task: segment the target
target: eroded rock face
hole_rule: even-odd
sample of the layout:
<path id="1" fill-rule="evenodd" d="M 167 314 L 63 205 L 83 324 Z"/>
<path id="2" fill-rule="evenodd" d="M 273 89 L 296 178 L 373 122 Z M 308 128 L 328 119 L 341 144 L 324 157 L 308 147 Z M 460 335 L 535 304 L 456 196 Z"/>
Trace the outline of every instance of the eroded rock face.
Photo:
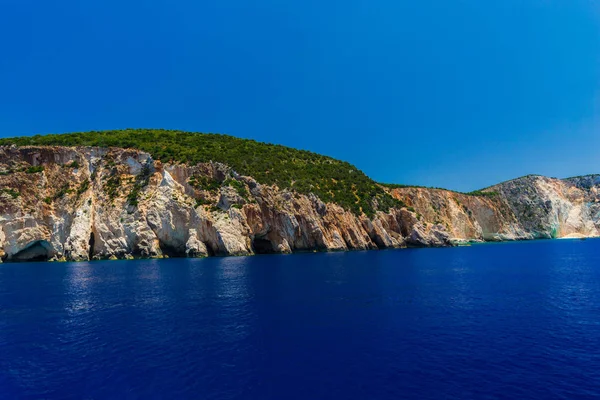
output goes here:
<path id="1" fill-rule="evenodd" d="M 413 223 L 414 215 L 406 210 L 391 210 L 389 214 L 379 213 L 371 219 L 357 216 L 334 204 L 326 204 L 314 195 L 303 195 L 258 183 L 250 177 L 240 176 L 225 165 L 210 163 L 193 166 L 162 164 L 146 153 L 134 150 L 117 149 L 49 147 L 0 147 L 0 253 L 5 260 L 32 259 L 76 260 L 176 256 L 200 257 L 212 255 L 247 255 L 257 253 L 289 253 L 294 251 L 366 249 L 404 247 L 417 230 L 418 245 L 448 245 L 448 236 L 443 227 L 432 229 Z"/>
<path id="2" fill-rule="evenodd" d="M 371 218 L 354 215 L 336 204 L 324 203 L 314 195 L 303 195 L 258 183 L 252 177 L 240 176 L 224 164 L 208 163 L 194 166 L 162 164 L 143 151 L 119 149 L 50 147 L 0 147 L 0 260 L 48 259 L 53 260 L 76 260 L 176 256 L 201 257 L 213 255 L 247 255 L 257 253 L 288 253 L 298 251 L 394 248 L 410 246 L 445 246 L 471 240 L 507 240 L 580 235 L 598 236 L 600 221 L 599 176 L 562 180 L 539 177 L 529 177 L 501 184 L 489 189 L 499 194 L 492 196 L 470 196 L 443 190 L 416 188 L 393 189 L 390 193 L 405 203 L 406 207 L 378 213 Z"/>
<path id="3" fill-rule="evenodd" d="M 476 240 L 490 241 L 572 237 L 592 237 L 600 235 L 600 175 L 585 176 L 563 180 L 538 176 L 529 176 L 502 183 L 486 189 L 490 196 L 474 196 L 443 190 L 419 188 L 407 188 L 395 189 L 391 192 L 395 197 L 404 201 L 409 207 L 413 207 L 418 218 L 423 221 L 445 226 L 453 243 Z"/>

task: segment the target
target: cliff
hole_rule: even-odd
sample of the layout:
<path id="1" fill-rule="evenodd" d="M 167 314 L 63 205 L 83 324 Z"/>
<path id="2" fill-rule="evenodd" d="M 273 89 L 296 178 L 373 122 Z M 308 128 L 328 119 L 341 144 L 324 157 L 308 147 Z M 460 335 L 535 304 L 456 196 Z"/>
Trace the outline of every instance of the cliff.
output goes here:
<path id="1" fill-rule="evenodd" d="M 489 241 L 540 239 L 575 237 L 592 237 L 600 235 L 600 175 L 589 175 L 581 177 L 560 179 L 538 176 L 527 176 L 502 183 L 488 188 L 476 195 L 463 194 L 445 190 L 420 188 L 404 188 L 392 190 L 393 195 L 414 209 L 418 216 L 428 223 L 442 224 L 446 229 L 452 242 L 470 241 L 474 240 Z"/>
<path id="2" fill-rule="evenodd" d="M 405 209 L 392 209 L 387 213 L 379 212 L 372 218 L 357 215 L 333 203 L 325 203 L 313 194 L 305 195 L 271 185 L 260 184 L 251 177 L 241 176 L 223 163 L 202 163 L 193 165 L 162 163 L 143 151 L 111 148 L 0 146 L 0 250 L 5 260 L 63 259 L 76 260 L 115 258 L 178 256 L 245 255 L 259 253 L 287 253 L 295 251 L 364 249 L 402 247 L 408 245 L 449 245 L 448 235 L 442 226 L 432 226 L 418 221 L 414 214 Z"/>
<path id="3" fill-rule="evenodd" d="M 520 178 L 486 189 L 484 194 L 470 195 L 437 189 L 377 187 L 372 199 L 374 212 L 368 215 L 350 210 L 333 201 L 324 201 L 313 193 L 303 193 L 274 184 L 259 183 L 254 177 L 241 175 L 229 165 L 217 162 L 184 163 L 159 161 L 148 152 L 132 149 L 95 147 L 21 146 L 0 146 L 0 257 L 7 261 L 115 259 L 141 257 L 234 255 L 406 247 L 411 246 L 445 246 L 472 240 L 507 240 L 598 235 L 600 220 L 598 199 L 599 175 L 562 180 L 536 176 Z M 381 207 L 388 198 L 394 198 L 393 206 Z"/>

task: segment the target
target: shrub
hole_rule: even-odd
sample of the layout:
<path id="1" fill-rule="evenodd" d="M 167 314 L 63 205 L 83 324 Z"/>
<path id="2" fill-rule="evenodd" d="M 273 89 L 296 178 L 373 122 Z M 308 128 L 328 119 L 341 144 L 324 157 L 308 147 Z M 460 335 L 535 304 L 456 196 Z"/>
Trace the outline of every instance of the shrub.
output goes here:
<path id="1" fill-rule="evenodd" d="M 64 195 L 69 194 L 74 192 L 74 190 L 70 188 L 69 184 L 66 184 L 54 194 L 53 199 L 54 200 L 58 199 L 63 197 Z"/>
<path id="2" fill-rule="evenodd" d="M 2 188 L 1 191 L 2 193 L 6 193 L 7 194 L 13 199 L 15 199 L 20 196 L 20 193 L 17 191 L 10 188 Z"/>
<path id="3" fill-rule="evenodd" d="M 127 200 L 129 204 L 135 207 L 138 205 L 139 196 L 144 187 L 148 184 L 151 173 L 149 164 L 144 164 L 140 173 L 136 176 L 134 185 L 131 191 L 127 197 Z"/>
<path id="4" fill-rule="evenodd" d="M 80 168 L 80 164 L 75 160 L 73 160 L 73 161 L 66 165 L 66 167 L 76 169 Z"/>
<path id="5" fill-rule="evenodd" d="M 42 172 L 44 169 L 44 167 L 40 165 L 41 166 L 32 166 L 28 168 L 27 167 L 26 173 L 31 174 Z"/>
<path id="6" fill-rule="evenodd" d="M 212 204 L 212 202 L 208 200 L 200 198 L 196 198 L 198 199 L 195 199 L 195 208 L 196 208 L 203 205 L 208 205 Z"/>
<path id="7" fill-rule="evenodd" d="M 80 195 L 84 193 L 89 187 L 90 181 L 87 179 L 82 182 L 77 190 L 77 195 Z"/>

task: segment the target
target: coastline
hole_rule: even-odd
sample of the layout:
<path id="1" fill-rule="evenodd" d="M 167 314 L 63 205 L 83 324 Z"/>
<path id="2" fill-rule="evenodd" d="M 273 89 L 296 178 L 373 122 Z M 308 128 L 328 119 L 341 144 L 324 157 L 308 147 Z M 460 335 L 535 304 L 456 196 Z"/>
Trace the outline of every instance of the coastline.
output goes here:
<path id="1" fill-rule="evenodd" d="M 93 262 L 103 262 L 110 261 L 121 262 L 145 260 L 176 260 L 181 259 L 196 260 L 220 258 L 235 258 L 269 256 L 287 256 L 313 254 L 334 253 L 348 253 L 374 251 L 396 251 L 420 249 L 444 249 L 464 247 L 492 245 L 502 245 L 514 243 L 528 243 L 553 241 L 600 240 L 600 236 L 584 236 L 582 237 L 539 238 L 507 240 L 498 240 L 488 241 L 475 239 L 461 241 L 462 244 L 456 244 L 444 246 L 411 246 L 380 248 L 365 249 L 329 250 L 298 250 L 286 253 L 260 253 L 233 255 L 229 255 L 223 254 L 198 257 L 173 256 L 149 257 L 95 258 L 88 260 L 68 260 L 64 259 L 58 260 L 0 260 L 0 269 L 3 264 L 47 263 L 68 263 L 83 264 Z"/>
<path id="2" fill-rule="evenodd" d="M 566 179 L 528 176 L 505 182 L 476 193 L 461 193 L 440 189 L 383 185 L 366 181 L 374 189 L 354 205 L 361 204 L 358 211 L 341 205 L 334 195 L 344 195 L 342 189 L 332 192 L 323 199 L 312 192 L 303 193 L 274 184 L 261 183 L 251 176 L 242 175 L 228 165 L 215 162 L 189 164 L 156 160 L 150 153 L 134 149 L 81 146 L 0 146 L 0 235 L 0 257 L 6 262 L 34 260 L 69 261 L 87 261 L 91 259 L 157 259 L 169 257 L 200 257 L 399 248 L 465 246 L 489 242 L 524 240 L 555 237 L 559 232 L 565 239 L 600 236 L 600 202 L 597 198 L 600 181 L 595 175 Z M 330 174 L 322 178 L 330 181 Z"/>

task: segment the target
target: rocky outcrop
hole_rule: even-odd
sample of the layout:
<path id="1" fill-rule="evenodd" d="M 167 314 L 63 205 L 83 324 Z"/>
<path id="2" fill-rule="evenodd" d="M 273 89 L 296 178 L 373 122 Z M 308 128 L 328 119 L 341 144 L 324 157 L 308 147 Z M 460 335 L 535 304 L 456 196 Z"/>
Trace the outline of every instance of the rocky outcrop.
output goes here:
<path id="1" fill-rule="evenodd" d="M 450 245 L 449 236 L 443 226 L 433 227 L 418 221 L 410 211 L 393 209 L 388 213 L 379 213 L 371 218 L 357 216 L 335 204 L 323 202 L 314 195 L 304 195 L 257 183 L 252 177 L 240 176 L 224 164 L 209 163 L 192 166 L 177 164 L 162 164 L 144 152 L 123 149 L 48 147 L 14 147 L 0 147 L 0 248 L 3 260 L 75 260 L 178 256 L 199 257 L 213 255 L 247 255 L 257 253 L 288 253 L 298 251 L 368 249 L 402 247 L 409 245 Z"/>
<path id="2" fill-rule="evenodd" d="M 600 175 L 591 175 L 583 177 L 564 179 L 549 178 L 541 176 L 527 176 L 499 184 L 488 188 L 478 195 L 469 195 L 440 189 L 410 188 L 393 189 L 392 194 L 415 210 L 418 218 L 428 223 L 434 223 L 443 225 L 454 243 L 477 240 L 482 241 L 520 240 L 531 239 L 575 237 L 592 237 L 600 235 Z"/>
<path id="3" fill-rule="evenodd" d="M 241 176 L 227 166 L 219 163 L 208 163 L 191 166 L 180 164 L 163 164 L 144 152 L 114 148 L 70 147 L 13 147 L 0 147 L 0 259 L 12 261 L 27 260 L 78 260 L 176 256 L 199 257 L 215 255 L 246 255 L 258 253 L 287 253 L 299 251 L 333 251 L 396 248 L 410 246 L 444 246 L 469 241 L 508 240 L 576 236 L 597 236 L 599 231 L 600 211 L 598 194 L 600 176 L 593 176 L 563 180 L 540 177 L 525 177 L 489 188 L 486 195 L 473 196 L 444 190 L 419 188 L 386 189 L 406 206 L 370 216 L 358 216 L 333 203 L 325 203 L 313 194 L 305 195 L 258 183 L 251 177 Z"/>
<path id="4" fill-rule="evenodd" d="M 474 196 L 440 189 L 418 188 L 410 188 L 394 189 L 391 194 L 405 203 L 410 210 L 414 210 L 418 220 L 422 221 L 424 226 L 435 225 L 444 227 L 453 242 L 459 243 L 467 241 L 491 241 L 529 239 L 528 233 L 519 225 L 517 218 L 506 203 L 496 196 Z"/>

